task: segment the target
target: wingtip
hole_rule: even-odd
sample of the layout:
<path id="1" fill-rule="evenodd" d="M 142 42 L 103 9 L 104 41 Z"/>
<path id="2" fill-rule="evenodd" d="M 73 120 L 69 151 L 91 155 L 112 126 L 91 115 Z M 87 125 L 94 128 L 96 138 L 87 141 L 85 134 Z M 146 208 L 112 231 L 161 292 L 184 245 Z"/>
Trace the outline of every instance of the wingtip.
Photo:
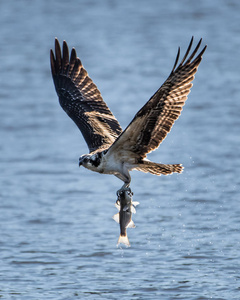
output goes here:
<path id="1" fill-rule="evenodd" d="M 52 49 L 50 49 L 50 54 L 51 58 L 54 58 L 54 53 Z"/>
<path id="2" fill-rule="evenodd" d="M 70 64 L 74 64 L 76 59 L 77 59 L 77 54 L 75 48 L 73 47 L 71 51 L 70 60 Z"/>
<path id="3" fill-rule="evenodd" d="M 51 67 L 52 75 L 56 75 L 55 66 L 55 58 L 54 53 L 52 49 L 50 49 L 50 63 Z"/>
<path id="4" fill-rule="evenodd" d="M 207 44 L 206 44 L 200 53 L 201 57 L 207 48 L 208 47 Z"/>
<path id="5" fill-rule="evenodd" d="M 176 67 L 179 60 L 180 54 L 180 47 L 179 45 L 177 54 L 174 65 L 172 69 L 171 74 L 173 73 Z"/>
<path id="6" fill-rule="evenodd" d="M 197 52 L 200 47 L 200 46 L 202 42 L 202 38 L 201 37 L 197 44 L 197 45 L 190 56 L 188 57 L 189 54 L 193 44 L 194 38 L 194 36 L 192 36 L 192 37 L 189 44 L 186 52 L 183 58 L 178 66 L 179 67 L 180 67 L 185 63 L 190 63 L 193 58 Z M 180 55 L 180 47 L 178 47 L 178 50 L 174 65 L 173 70 L 172 68 L 171 74 L 174 73 L 175 69 L 177 66 Z M 207 47 L 207 45 L 206 44 L 199 54 L 197 58 L 201 57 L 205 51 Z"/>
<path id="7" fill-rule="evenodd" d="M 55 36 L 55 49 L 57 47 L 61 49 L 59 41 Z"/>
<path id="8" fill-rule="evenodd" d="M 63 49 L 66 48 L 68 49 L 68 45 L 66 41 L 67 40 L 63 40 Z"/>

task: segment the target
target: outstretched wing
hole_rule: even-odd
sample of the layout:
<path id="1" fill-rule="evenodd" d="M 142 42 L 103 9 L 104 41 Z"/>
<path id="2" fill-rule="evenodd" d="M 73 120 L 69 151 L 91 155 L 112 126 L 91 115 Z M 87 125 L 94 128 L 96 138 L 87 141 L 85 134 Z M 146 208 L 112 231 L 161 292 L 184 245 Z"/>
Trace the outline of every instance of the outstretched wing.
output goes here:
<path id="1" fill-rule="evenodd" d="M 51 48 L 50 56 L 52 76 L 59 99 L 60 105 L 68 115 L 76 124 L 81 131 L 88 145 L 90 152 L 100 148 L 107 148 L 112 144 L 122 131 L 120 125 L 103 100 L 99 91 L 88 75 L 76 53 L 74 47 L 71 52 L 71 56 L 69 61 L 69 53 L 67 43 L 63 41 L 63 51 L 62 55 L 60 45 L 57 39 L 55 39 L 55 57 Z"/>
<path id="2" fill-rule="evenodd" d="M 193 79 L 202 58 L 202 56 L 207 46 L 205 46 L 199 54 L 195 57 L 201 43 L 201 39 L 193 51 L 189 56 L 193 41 L 193 37 L 180 64 L 177 66 L 180 54 L 180 49 L 179 47 L 178 52 L 173 69 L 168 78 L 165 82 L 142 108 L 138 112 L 132 121 L 129 125 L 113 144 L 109 150 L 109 154 L 114 152 L 123 150 L 133 152 L 137 154 L 142 158 L 146 157 L 146 154 L 156 149 L 170 131 L 176 119 L 180 116 L 181 112 L 191 88 Z"/>

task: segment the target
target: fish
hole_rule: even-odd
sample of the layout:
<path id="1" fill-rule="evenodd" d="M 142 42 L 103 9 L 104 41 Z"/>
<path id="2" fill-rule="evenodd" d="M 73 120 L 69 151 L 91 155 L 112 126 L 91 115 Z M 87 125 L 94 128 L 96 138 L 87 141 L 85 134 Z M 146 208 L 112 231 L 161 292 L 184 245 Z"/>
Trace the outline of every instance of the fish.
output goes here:
<path id="1" fill-rule="evenodd" d="M 127 246 L 128 247 L 130 247 L 129 238 L 128 240 L 127 232 L 127 228 L 134 228 L 136 227 L 132 219 L 132 213 L 136 214 L 136 210 L 135 207 L 140 203 L 136 201 L 132 201 L 132 198 L 133 194 L 130 188 L 126 188 L 118 194 L 118 198 L 115 205 L 119 212 L 113 216 L 113 218 L 116 222 L 120 224 L 120 234 L 117 245 L 121 243 Z"/>

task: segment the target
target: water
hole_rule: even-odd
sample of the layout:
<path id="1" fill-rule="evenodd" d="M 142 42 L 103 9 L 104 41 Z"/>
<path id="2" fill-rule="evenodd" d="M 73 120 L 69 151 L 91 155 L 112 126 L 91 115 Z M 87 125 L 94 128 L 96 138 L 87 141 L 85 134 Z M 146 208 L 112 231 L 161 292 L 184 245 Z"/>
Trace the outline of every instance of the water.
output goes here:
<path id="1" fill-rule="evenodd" d="M 0 228 L 0 296 L 4 299 L 215 299 L 240 299 L 240 257 L 239 228 L 240 224 L 239 183 L 240 162 L 239 157 L 239 113 L 240 109 L 239 92 L 240 68 L 239 49 L 239 16 L 240 6 L 239 1 L 128 1 L 0 1 L 1 40 L 0 53 L 1 76 L 0 101 L 0 173 Z M 195 79 L 193 88 L 181 117 L 159 149 L 151 154 L 150 158 L 155 161 L 169 163 L 183 163 L 185 170 L 183 174 L 161 177 L 132 172 L 133 201 L 140 201 L 134 220 L 137 228 L 128 230 L 131 248 L 116 248 L 120 228 L 111 218 L 115 212 L 116 191 L 122 183 L 112 176 L 104 176 L 78 168 L 78 157 L 87 152 L 87 147 L 76 126 L 60 108 L 50 75 L 49 50 L 54 44 L 55 35 L 61 40 L 66 39 L 70 47 L 75 47 L 85 67 L 101 91 L 105 100 L 124 128 L 129 123 L 136 112 L 165 80 L 173 65 L 178 46 L 185 51 L 193 34 L 196 42 L 201 36 L 208 47 Z"/>

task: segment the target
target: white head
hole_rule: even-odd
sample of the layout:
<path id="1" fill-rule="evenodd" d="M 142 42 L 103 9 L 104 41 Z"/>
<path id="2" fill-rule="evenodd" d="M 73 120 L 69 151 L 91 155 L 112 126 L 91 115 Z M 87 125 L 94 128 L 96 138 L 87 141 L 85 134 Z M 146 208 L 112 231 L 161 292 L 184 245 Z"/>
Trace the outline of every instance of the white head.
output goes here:
<path id="1" fill-rule="evenodd" d="M 87 154 L 80 156 L 79 161 L 79 167 L 82 166 L 86 167 L 89 163 L 90 162 L 90 158 L 91 156 Z"/>
<path id="2" fill-rule="evenodd" d="M 101 154 L 97 154 L 99 153 L 91 155 L 89 154 L 82 155 L 79 159 L 79 167 L 81 166 L 85 166 L 83 167 L 94 170 L 98 167 L 101 162 Z"/>

